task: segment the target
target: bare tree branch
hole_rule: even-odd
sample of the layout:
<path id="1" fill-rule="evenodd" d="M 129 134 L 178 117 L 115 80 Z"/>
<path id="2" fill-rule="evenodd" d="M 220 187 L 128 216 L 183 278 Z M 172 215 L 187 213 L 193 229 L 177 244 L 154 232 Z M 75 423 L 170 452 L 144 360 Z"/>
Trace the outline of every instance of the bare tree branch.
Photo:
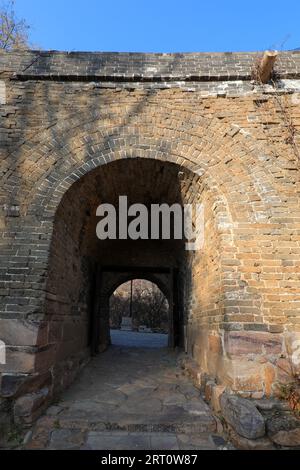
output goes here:
<path id="1" fill-rule="evenodd" d="M 15 12 L 15 0 L 9 0 L 4 3 L 0 3 L 0 49 L 7 51 L 16 50 L 22 50 L 30 48 L 28 35 L 29 35 L 30 26 L 26 22 L 24 19 L 18 19 Z"/>

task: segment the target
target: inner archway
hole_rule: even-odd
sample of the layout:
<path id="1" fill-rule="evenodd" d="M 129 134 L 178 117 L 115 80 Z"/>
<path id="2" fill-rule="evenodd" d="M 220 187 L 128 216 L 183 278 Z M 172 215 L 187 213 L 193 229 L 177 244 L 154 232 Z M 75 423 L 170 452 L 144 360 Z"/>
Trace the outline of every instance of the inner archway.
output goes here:
<path id="1" fill-rule="evenodd" d="M 111 343 L 118 346 L 161 348 L 167 347 L 170 341 L 169 336 L 172 330 L 170 327 L 170 315 L 168 299 L 155 283 L 144 279 L 131 279 L 118 287 L 110 297 L 109 307 L 110 311 L 110 321 Z"/>

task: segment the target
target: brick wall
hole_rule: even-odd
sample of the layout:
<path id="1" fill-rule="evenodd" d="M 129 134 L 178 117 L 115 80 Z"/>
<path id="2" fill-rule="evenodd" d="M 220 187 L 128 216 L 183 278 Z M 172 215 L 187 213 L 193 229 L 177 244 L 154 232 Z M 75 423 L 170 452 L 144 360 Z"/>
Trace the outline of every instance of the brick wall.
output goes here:
<path id="1" fill-rule="evenodd" d="M 277 66 L 275 84 L 260 86 L 251 81 L 251 69 L 258 54 L 217 54 L 157 55 L 32 53 L 0 55 L 1 81 L 5 83 L 6 97 L 0 103 L 1 201 L 0 278 L 1 311 L 0 330 L 4 341 L 9 345 L 7 366 L 2 366 L 1 396 L 17 397 L 47 384 L 50 396 L 53 384 L 67 385 L 87 356 L 89 260 L 113 264 L 126 262 L 180 264 L 188 349 L 197 361 L 200 369 L 244 395 L 261 396 L 273 393 L 276 382 L 289 381 L 298 370 L 293 357 L 294 345 L 300 334 L 300 264 L 299 153 L 299 53 L 282 53 Z M 117 195 L 127 191 L 134 203 L 147 196 L 147 201 L 200 201 L 205 203 L 205 249 L 192 257 L 174 245 L 119 245 L 113 249 L 104 245 L 100 250 L 95 238 L 93 210 L 100 201 L 115 201 Z M 58 361 L 63 369 L 69 360 L 70 373 L 64 384 Z"/>

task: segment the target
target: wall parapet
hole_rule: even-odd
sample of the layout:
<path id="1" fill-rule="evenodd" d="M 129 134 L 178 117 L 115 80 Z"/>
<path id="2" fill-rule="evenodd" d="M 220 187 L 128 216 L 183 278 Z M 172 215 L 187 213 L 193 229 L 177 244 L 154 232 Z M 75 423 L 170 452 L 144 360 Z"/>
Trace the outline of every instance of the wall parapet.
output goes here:
<path id="1" fill-rule="evenodd" d="M 0 74 L 9 73 L 17 79 L 22 80 L 34 79 L 39 80 L 64 80 L 128 82 L 172 82 L 176 81 L 191 82 L 244 80 L 251 80 L 253 67 L 262 54 L 261 52 L 187 53 L 138 53 L 94 52 L 22 51 L 23 52 L 0 53 Z M 285 51 L 280 54 L 274 70 L 277 77 L 283 79 L 295 79 L 300 78 L 300 51 Z"/>

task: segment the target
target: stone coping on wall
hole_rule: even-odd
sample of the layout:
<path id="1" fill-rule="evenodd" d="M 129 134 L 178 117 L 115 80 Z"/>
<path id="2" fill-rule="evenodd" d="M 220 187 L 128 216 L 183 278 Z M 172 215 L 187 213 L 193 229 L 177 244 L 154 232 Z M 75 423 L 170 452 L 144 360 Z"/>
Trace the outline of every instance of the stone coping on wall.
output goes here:
<path id="1" fill-rule="evenodd" d="M 134 53 L 112 52 L 70 52 L 48 51 L 20 51 L 11 53 L 0 52 L 0 76 L 8 75 L 19 80 L 78 80 L 112 82 L 193 82 L 251 80 L 254 66 L 262 56 L 263 52 L 188 53 Z M 280 53 L 274 70 L 278 79 L 295 79 L 300 78 L 300 51 L 284 51 Z"/>

